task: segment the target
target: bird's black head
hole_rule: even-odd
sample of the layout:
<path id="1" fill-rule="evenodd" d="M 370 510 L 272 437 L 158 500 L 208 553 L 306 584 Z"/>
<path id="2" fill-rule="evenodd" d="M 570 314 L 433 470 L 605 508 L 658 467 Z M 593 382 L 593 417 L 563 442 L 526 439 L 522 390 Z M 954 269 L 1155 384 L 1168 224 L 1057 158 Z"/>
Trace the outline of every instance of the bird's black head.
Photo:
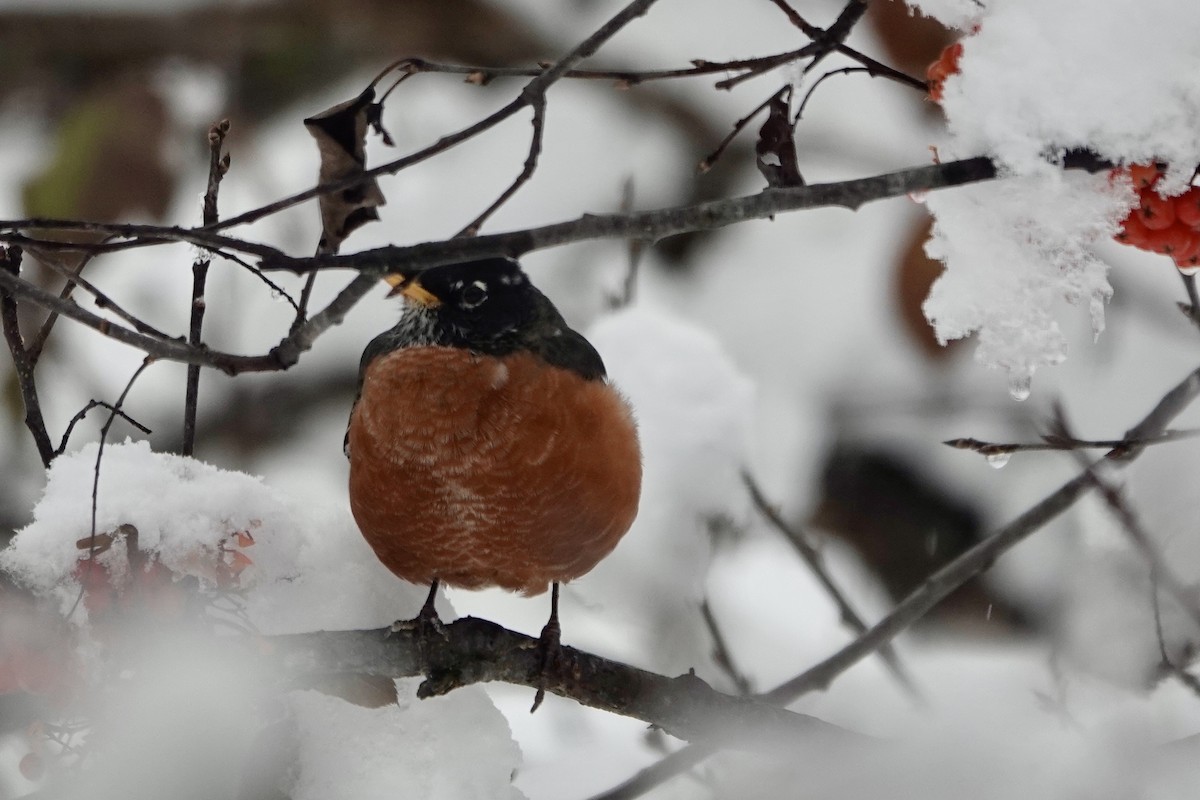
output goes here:
<path id="1" fill-rule="evenodd" d="M 516 261 L 501 257 L 432 268 L 419 273 L 397 287 L 405 299 L 412 321 L 427 329 L 432 343 L 466 347 L 487 352 L 514 340 L 521 331 L 537 321 L 542 304 L 550 304 L 533 286 Z"/>
<path id="2" fill-rule="evenodd" d="M 554 365 L 572 370 L 591 380 L 605 376 L 604 364 L 590 343 L 567 325 L 555 307 L 532 283 L 514 259 L 490 258 L 436 267 L 394 281 L 395 292 L 404 295 L 407 309 L 399 324 L 370 343 L 363 357 L 363 368 L 373 357 L 398 348 L 416 346 L 445 346 L 463 348 L 486 355 L 501 356 L 527 349 Z"/>

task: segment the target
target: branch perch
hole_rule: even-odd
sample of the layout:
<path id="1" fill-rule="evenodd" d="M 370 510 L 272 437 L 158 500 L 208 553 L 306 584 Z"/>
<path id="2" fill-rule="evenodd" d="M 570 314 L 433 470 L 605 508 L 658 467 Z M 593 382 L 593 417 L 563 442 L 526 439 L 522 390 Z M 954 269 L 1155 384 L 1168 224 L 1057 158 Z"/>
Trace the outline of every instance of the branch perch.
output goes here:
<path id="1" fill-rule="evenodd" d="M 568 647 L 547 666 L 548 672 L 543 679 L 537 640 L 482 619 L 466 617 L 445 626 L 445 637 L 409 631 L 388 635 L 388 630 L 321 632 L 268 637 L 265 641 L 283 677 L 298 680 L 321 674 L 369 674 L 396 678 L 426 675 L 417 695 L 433 697 L 473 683 L 499 681 L 546 690 L 584 705 L 641 720 L 657 726 L 682 739 L 756 751 L 788 751 L 822 745 L 863 746 L 875 740 L 806 715 L 788 711 L 761 701 L 722 694 L 694 675 L 669 678 Z"/>

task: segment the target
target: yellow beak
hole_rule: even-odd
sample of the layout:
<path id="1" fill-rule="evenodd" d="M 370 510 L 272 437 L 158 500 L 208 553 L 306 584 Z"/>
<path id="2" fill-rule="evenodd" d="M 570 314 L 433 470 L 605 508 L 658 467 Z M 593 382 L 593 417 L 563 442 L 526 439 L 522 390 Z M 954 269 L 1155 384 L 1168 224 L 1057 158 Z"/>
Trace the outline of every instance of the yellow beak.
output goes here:
<path id="1" fill-rule="evenodd" d="M 388 296 L 400 294 L 422 306 L 435 307 L 441 304 L 440 299 L 420 285 L 419 277 L 409 278 L 402 274 L 389 274 L 383 278 L 389 285 L 393 287 Z"/>

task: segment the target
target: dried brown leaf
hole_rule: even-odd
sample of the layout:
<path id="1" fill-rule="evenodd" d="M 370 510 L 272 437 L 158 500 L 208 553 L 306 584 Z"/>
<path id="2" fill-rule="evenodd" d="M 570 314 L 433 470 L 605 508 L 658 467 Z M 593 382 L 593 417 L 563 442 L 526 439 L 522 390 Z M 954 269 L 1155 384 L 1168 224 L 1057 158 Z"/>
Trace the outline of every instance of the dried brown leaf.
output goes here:
<path id="1" fill-rule="evenodd" d="M 781 91 L 768 103 L 768 118 L 760 129 L 756 148 L 756 166 L 772 188 L 804 186 L 804 180 L 799 171 L 788 102 Z"/>
<path id="2" fill-rule="evenodd" d="M 304 124 L 317 143 L 320 159 L 319 182 L 323 184 L 342 181 L 363 174 L 365 167 L 365 137 L 369 128 L 373 128 L 383 136 L 386 144 L 392 142 L 380 122 L 380 106 L 374 102 L 375 91 L 372 85 L 355 98 L 339 104 L 304 120 Z M 318 254 L 335 253 L 348 235 L 363 224 L 379 218 L 377 208 L 387 202 L 375 178 L 365 178 L 357 184 L 346 189 L 321 195 L 319 200 L 322 222 L 322 235 L 317 250 Z"/>

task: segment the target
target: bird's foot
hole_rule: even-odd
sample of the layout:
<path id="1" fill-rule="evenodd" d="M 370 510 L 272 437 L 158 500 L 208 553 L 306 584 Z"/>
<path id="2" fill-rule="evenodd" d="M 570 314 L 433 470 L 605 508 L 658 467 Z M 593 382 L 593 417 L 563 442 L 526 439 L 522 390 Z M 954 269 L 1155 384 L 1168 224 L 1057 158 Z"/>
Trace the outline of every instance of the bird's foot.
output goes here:
<path id="1" fill-rule="evenodd" d="M 445 625 L 435 610 L 423 608 L 417 616 L 408 620 L 396 620 L 388 629 L 388 636 L 404 633 L 414 633 L 420 640 L 436 636 L 443 638 L 448 638 L 448 633 Z"/>
<path id="2" fill-rule="evenodd" d="M 539 666 L 537 690 L 530 712 L 535 712 L 540 706 L 545 698 L 546 686 L 551 666 L 558 660 L 562 652 L 561 641 L 561 627 L 555 614 L 544 627 L 539 638 L 538 646 L 539 654 Z"/>
<path id="3" fill-rule="evenodd" d="M 426 600 L 417 616 L 410 620 L 398 620 L 391 625 L 388 630 L 389 637 L 400 633 L 413 633 L 419 641 L 425 641 L 434 636 L 438 636 L 444 639 L 448 638 L 448 633 L 436 610 L 435 601 L 439 583 L 436 579 L 432 584 Z"/>

